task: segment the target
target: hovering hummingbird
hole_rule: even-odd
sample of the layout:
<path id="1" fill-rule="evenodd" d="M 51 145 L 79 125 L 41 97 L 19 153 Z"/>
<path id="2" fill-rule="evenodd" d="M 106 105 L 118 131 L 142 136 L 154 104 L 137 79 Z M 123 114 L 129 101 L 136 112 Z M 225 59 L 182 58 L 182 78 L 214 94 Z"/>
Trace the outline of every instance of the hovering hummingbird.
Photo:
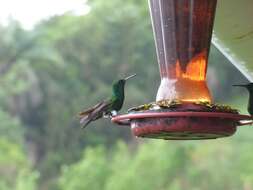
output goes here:
<path id="1" fill-rule="evenodd" d="M 122 108 L 124 101 L 124 89 L 126 81 L 131 78 L 136 76 L 136 74 L 135 74 L 122 79 L 121 79 L 113 83 L 112 88 L 112 95 L 110 99 L 102 101 L 91 108 L 79 113 L 80 119 L 80 123 L 82 126 L 82 128 L 84 128 L 91 122 L 101 118 L 105 116 L 109 116 L 110 117 L 116 113 L 113 113 L 118 111 Z"/>
<path id="2" fill-rule="evenodd" d="M 248 110 L 248 111 L 250 115 L 253 115 L 253 83 L 247 83 L 249 84 L 238 85 L 234 85 L 232 86 L 237 86 L 246 88 L 248 90 L 249 94 Z"/>

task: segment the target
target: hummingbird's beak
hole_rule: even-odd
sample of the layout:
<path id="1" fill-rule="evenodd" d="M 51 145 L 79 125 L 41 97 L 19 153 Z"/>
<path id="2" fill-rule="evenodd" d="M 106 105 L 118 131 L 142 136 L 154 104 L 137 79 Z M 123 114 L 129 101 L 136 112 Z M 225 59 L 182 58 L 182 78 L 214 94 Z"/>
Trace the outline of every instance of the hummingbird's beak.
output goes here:
<path id="1" fill-rule="evenodd" d="M 243 87 L 247 87 L 249 85 L 241 84 L 237 84 L 239 85 L 234 85 L 232 86 Z"/>
<path id="2" fill-rule="evenodd" d="M 124 79 L 125 81 L 131 78 L 136 76 L 138 74 L 135 74 L 131 75 L 127 77 Z"/>

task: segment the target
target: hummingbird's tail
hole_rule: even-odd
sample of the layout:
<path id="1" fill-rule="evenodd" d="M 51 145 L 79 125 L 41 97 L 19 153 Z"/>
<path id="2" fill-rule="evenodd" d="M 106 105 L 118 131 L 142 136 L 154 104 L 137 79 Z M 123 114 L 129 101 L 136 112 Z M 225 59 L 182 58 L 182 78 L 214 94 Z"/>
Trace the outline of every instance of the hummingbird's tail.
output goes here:
<path id="1" fill-rule="evenodd" d="M 80 125 L 81 123 L 83 129 L 84 128 L 93 120 L 89 119 L 89 115 L 92 113 L 93 109 L 93 108 L 90 109 L 79 113 Z"/>
<path id="2" fill-rule="evenodd" d="M 110 106 L 110 103 L 106 102 L 107 101 L 102 101 L 93 107 L 89 109 L 79 113 L 80 124 L 81 124 L 83 129 L 84 128 L 91 122 L 94 121 L 103 117 L 103 113 L 107 111 L 109 106 Z"/>
<path id="3" fill-rule="evenodd" d="M 82 126 L 82 128 L 85 128 L 92 120 L 91 118 L 90 120 L 88 115 L 85 116 L 80 116 L 80 123 Z"/>

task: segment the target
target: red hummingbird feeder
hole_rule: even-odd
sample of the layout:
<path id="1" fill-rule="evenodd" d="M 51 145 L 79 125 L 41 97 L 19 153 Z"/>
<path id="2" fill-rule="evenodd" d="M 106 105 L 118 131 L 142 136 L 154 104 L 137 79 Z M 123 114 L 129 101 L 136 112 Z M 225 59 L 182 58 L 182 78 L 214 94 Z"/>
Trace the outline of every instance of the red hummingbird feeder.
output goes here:
<path id="1" fill-rule="evenodd" d="M 130 109 L 128 114 L 113 117 L 112 121 L 118 124 L 130 125 L 134 135 L 138 137 L 142 137 L 172 140 L 185 140 L 212 139 L 230 136 L 235 133 L 238 126 L 245 125 L 252 121 L 253 117 L 246 115 L 240 115 L 237 110 L 232 109 L 228 106 L 219 105 L 212 103 L 211 96 L 206 83 L 206 74 L 208 63 L 208 58 L 211 40 L 217 0 L 149 0 L 149 4 L 158 61 L 161 79 L 161 83 L 157 93 L 156 102 L 147 104 Z"/>

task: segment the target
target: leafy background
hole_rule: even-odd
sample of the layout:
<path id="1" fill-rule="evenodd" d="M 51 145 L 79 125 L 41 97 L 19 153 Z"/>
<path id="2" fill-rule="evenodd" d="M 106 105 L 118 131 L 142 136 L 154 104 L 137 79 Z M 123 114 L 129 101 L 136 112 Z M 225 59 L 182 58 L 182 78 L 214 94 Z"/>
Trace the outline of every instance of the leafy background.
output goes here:
<path id="1" fill-rule="evenodd" d="M 61 190 L 97 190 L 101 189 L 112 190 L 136 189 L 141 190 L 173 190 L 190 189 L 195 190 L 212 189 L 241 189 L 248 190 L 253 189 L 252 138 L 250 127 L 242 127 L 234 137 L 224 139 L 205 141 L 170 141 L 139 139 L 134 138 L 128 128 L 118 127 L 107 120 L 103 120 L 93 123 L 85 130 L 81 130 L 75 115 L 83 109 L 110 95 L 111 82 L 117 78 L 134 73 L 138 74 L 137 78 L 126 85 L 126 101 L 122 113 L 129 107 L 153 101 L 159 84 L 159 75 L 155 52 L 151 25 L 146 1 L 127 0 L 123 2 L 119 0 L 89 0 L 91 11 L 86 16 L 75 16 L 68 13 L 42 21 L 31 31 L 24 30 L 17 21 L 11 19 L 8 26 L 0 26 L 0 120 L 0 189 L 7 190 L 44 190 L 48 189 Z M 231 88 L 232 84 L 248 82 L 244 76 L 228 62 L 217 49 L 212 47 L 208 72 L 208 82 L 215 101 L 221 103 L 227 103 L 239 109 L 244 113 L 247 102 L 247 92 L 241 89 Z"/>

